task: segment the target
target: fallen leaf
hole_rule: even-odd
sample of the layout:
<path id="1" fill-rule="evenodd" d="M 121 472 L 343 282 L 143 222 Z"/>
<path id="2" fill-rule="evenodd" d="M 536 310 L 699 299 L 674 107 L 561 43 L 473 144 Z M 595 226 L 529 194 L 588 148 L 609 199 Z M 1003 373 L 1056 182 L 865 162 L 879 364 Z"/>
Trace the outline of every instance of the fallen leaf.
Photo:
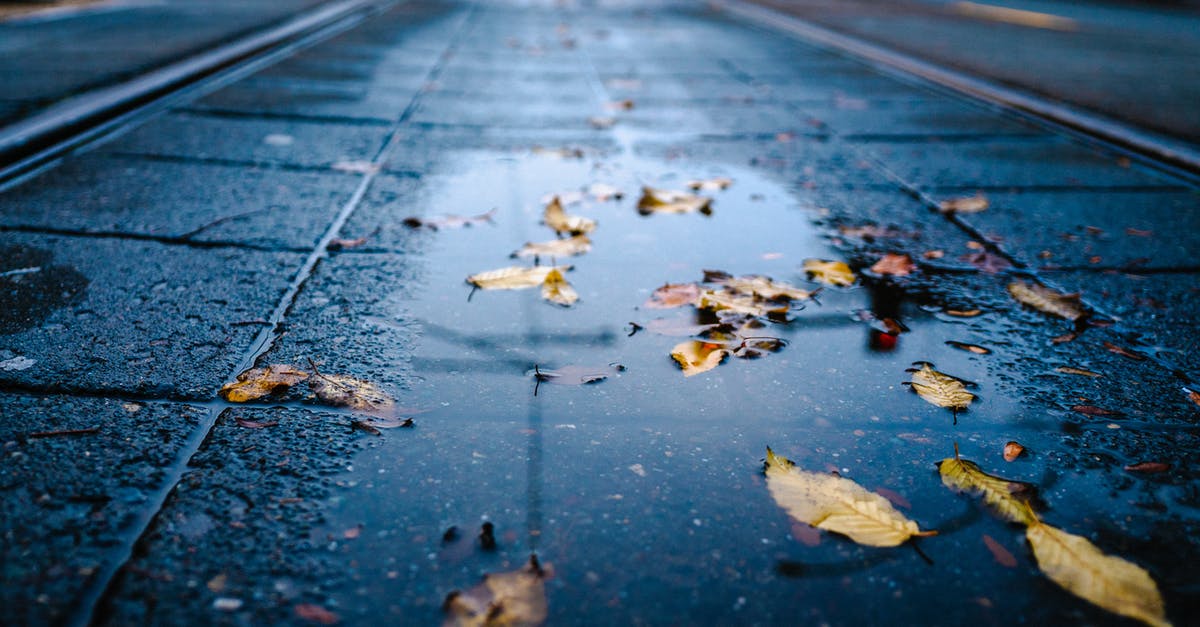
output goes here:
<path id="1" fill-rule="evenodd" d="M 985 545 L 992 554 L 996 562 L 1001 565 L 1008 568 L 1015 568 L 1018 564 L 1014 555 L 1007 549 L 997 541 L 985 533 L 982 538 Z"/>
<path id="2" fill-rule="evenodd" d="M 929 363 L 920 362 L 922 368 L 909 370 L 912 374 L 912 380 L 908 384 L 921 398 L 934 405 L 950 409 L 956 413 L 967 408 L 976 396 L 966 390 L 966 382 L 955 377 L 933 370 Z"/>
<path id="3" fill-rule="evenodd" d="M 619 200 L 624 197 L 624 193 L 619 189 L 611 185 L 603 183 L 592 183 L 587 189 L 587 193 L 593 197 L 597 202 L 605 202 L 611 200 Z"/>
<path id="4" fill-rule="evenodd" d="M 803 268 L 811 279 L 828 285 L 841 286 L 852 286 L 857 279 L 848 265 L 840 261 L 826 261 L 818 259 L 808 259 L 804 261 Z"/>
<path id="5" fill-rule="evenodd" d="M 729 290 L 721 290 L 703 289 L 694 304 L 697 308 L 714 312 L 726 312 L 757 317 L 784 316 L 790 311 L 789 305 L 764 300 L 751 295 L 745 295 Z"/>
<path id="6" fill-rule="evenodd" d="M 296 616 L 300 619 L 323 625 L 332 625 L 340 622 L 340 617 L 336 614 L 319 605 L 304 603 L 295 605 L 293 609 Z"/>
<path id="7" fill-rule="evenodd" d="M 685 376 L 691 376 L 711 370 L 721 363 L 731 352 L 722 344 L 692 340 L 679 343 L 672 349 L 671 356 L 681 367 Z"/>
<path id="8" fill-rule="evenodd" d="M 395 402 L 389 395 L 373 383 L 344 375 L 330 375 L 316 372 L 314 367 L 314 373 L 309 380 L 309 385 L 318 400 L 323 404 L 336 407 L 343 407 L 353 410 L 378 415 L 387 415 L 395 411 Z"/>
<path id="9" fill-rule="evenodd" d="M 937 531 L 921 531 L 916 523 L 906 518 L 885 498 L 869 491 L 851 480 L 833 475 L 802 470 L 796 467 L 790 460 L 776 454 L 768 447 L 765 472 L 768 490 L 775 501 L 792 517 L 811 526 L 844 535 L 860 544 L 879 547 L 897 546 L 911 538 L 935 535 Z"/>
<path id="10" fill-rule="evenodd" d="M 989 206 L 989 202 L 985 195 L 981 192 L 977 192 L 974 196 L 954 198 L 941 201 L 939 204 L 939 210 L 943 213 L 977 213 L 986 210 Z"/>
<path id="11" fill-rule="evenodd" d="M 1141 462 L 1125 466 L 1124 470 L 1133 472 L 1146 473 L 1160 473 L 1169 471 L 1171 468 L 1171 464 L 1160 462 Z"/>
<path id="12" fill-rule="evenodd" d="M 1007 286 L 1007 290 L 1012 297 L 1019 302 L 1039 311 L 1073 321 L 1086 317 L 1088 313 L 1082 304 L 1078 293 L 1070 294 L 1064 294 L 1039 284 L 1022 281 L 1014 281 Z"/>
<path id="13" fill-rule="evenodd" d="M 1088 415 L 1095 416 L 1124 416 L 1123 412 L 1114 410 L 1110 410 L 1090 405 L 1076 405 L 1071 408 L 1074 411 Z"/>
<path id="14" fill-rule="evenodd" d="M 801 289 L 784 282 L 775 281 L 768 277 L 757 275 L 751 275 L 740 277 L 735 277 L 720 271 L 704 270 L 704 281 L 721 285 L 735 292 L 752 295 L 761 299 L 778 301 L 807 300 L 817 292 Z"/>
<path id="15" fill-rule="evenodd" d="M 562 234 L 580 235 L 589 233 L 595 229 L 597 223 L 589 218 L 581 216 L 567 214 L 564 210 L 560 198 L 556 196 L 546 205 L 543 215 L 543 222 L 557 233 Z"/>
<path id="16" fill-rule="evenodd" d="M 942 312 L 947 315 L 955 317 L 962 317 L 966 318 L 975 317 L 983 313 L 982 310 L 977 309 L 965 310 L 946 309 Z"/>
<path id="17" fill-rule="evenodd" d="M 603 381 L 613 373 L 622 371 L 624 366 L 611 365 L 592 367 L 573 365 L 569 365 L 554 369 L 543 369 L 536 365 L 531 373 L 538 381 L 560 385 L 583 385 Z"/>
<path id="18" fill-rule="evenodd" d="M 623 99 L 625 100 L 614 101 L 607 103 L 606 107 L 611 110 L 631 110 L 635 108 L 635 104 L 633 100 L 629 99 Z"/>
<path id="19" fill-rule="evenodd" d="M 935 260 L 943 258 L 945 254 L 944 250 L 935 249 L 933 250 L 929 250 L 922 253 L 922 258 L 929 260 Z"/>
<path id="20" fill-rule="evenodd" d="M 361 534 L 362 528 L 361 524 L 346 529 L 341 536 L 345 539 L 354 539 L 358 538 Z"/>
<path id="21" fill-rule="evenodd" d="M 915 269 L 915 265 L 910 257 L 906 254 L 887 253 L 870 268 L 870 271 L 878 275 L 899 276 L 906 276 L 912 273 Z"/>
<path id="22" fill-rule="evenodd" d="M 1039 567 L 1046 576 L 1067 591 L 1108 611 L 1139 620 L 1149 625 L 1162 626 L 1171 624 L 1166 620 L 1164 604 L 1156 584 L 1147 571 L 1132 563 L 1114 556 L 1106 555 L 1086 538 L 1068 533 L 1042 522 L 1035 521 L 1025 532 Z"/>
<path id="23" fill-rule="evenodd" d="M 599 130 L 604 130 L 612 128 L 617 122 L 616 118 L 611 116 L 592 116 L 587 119 L 588 124 L 593 128 Z"/>
<path id="24" fill-rule="evenodd" d="M 466 282 L 480 289 L 490 290 L 497 289 L 505 290 L 516 289 L 526 289 L 540 286 L 544 284 L 548 275 L 553 271 L 563 272 L 571 269 L 571 266 L 546 266 L 524 267 L 515 266 L 480 273 L 467 277 Z"/>
<path id="25" fill-rule="evenodd" d="M 579 297 L 577 293 L 571 285 L 565 279 L 561 271 L 557 269 L 552 269 L 546 276 L 542 285 L 541 292 L 543 298 L 552 303 L 567 307 L 571 306 L 578 301 Z"/>
<path id="26" fill-rule="evenodd" d="M 1138 237 L 1150 237 L 1154 235 L 1154 230 L 1142 230 L 1131 227 L 1125 229 L 1125 233 L 1128 235 Z"/>
<path id="27" fill-rule="evenodd" d="M 1036 492 L 1031 484 L 1006 479 L 988 474 L 973 462 L 961 458 L 955 444 L 955 456 L 940 461 L 937 465 L 944 485 L 952 490 L 982 496 L 984 500 L 998 515 L 1009 521 L 1024 524 L 1034 524 L 1037 520 L 1028 502 Z"/>
<path id="28" fill-rule="evenodd" d="M 718 191 L 727 189 L 734 183 L 733 179 L 724 177 L 715 178 L 700 180 L 695 180 L 687 182 L 685 186 L 693 191 Z"/>
<path id="29" fill-rule="evenodd" d="M 711 199 L 681 191 L 658 189 L 643 186 L 642 194 L 637 206 L 638 212 L 642 215 L 650 215 L 654 213 L 673 213 L 680 214 L 698 212 L 707 215 L 712 214 Z"/>
<path id="30" fill-rule="evenodd" d="M 991 353 L 991 350 L 981 346 L 961 342 L 949 340 L 945 342 L 945 344 L 954 348 L 980 355 L 986 355 Z"/>
<path id="31" fill-rule="evenodd" d="M 401 222 L 411 228 L 427 228 L 431 230 L 465 228 L 485 223 L 494 224 L 495 208 L 484 213 L 472 216 L 463 216 L 452 214 L 426 219 L 411 217 L 406 218 Z"/>
<path id="32" fill-rule="evenodd" d="M 1089 370 L 1073 367 L 1065 366 L 1056 368 L 1055 371 L 1062 373 L 1069 374 L 1092 377 L 1101 377 L 1101 374 Z"/>
<path id="33" fill-rule="evenodd" d="M 351 420 L 350 425 L 353 430 L 358 430 L 376 436 L 382 436 L 382 432 L 377 428 L 375 426 L 364 420 Z"/>
<path id="34" fill-rule="evenodd" d="M 219 395 L 228 402 L 243 403 L 286 392 L 292 386 L 308 379 L 309 373 L 287 364 L 274 364 L 263 368 L 252 368 L 237 375 L 236 380 L 223 386 L 219 391 Z"/>
<path id="35" fill-rule="evenodd" d="M 701 293 L 701 287 L 695 283 L 681 284 L 671 284 L 667 283 L 656 289 L 642 306 L 647 308 L 656 309 L 673 308 L 695 304 Z"/>
<path id="36" fill-rule="evenodd" d="M 585 254 L 591 250 L 591 240 L 585 235 L 576 235 L 569 238 L 552 240 L 547 242 L 535 243 L 527 243 L 520 249 L 514 252 L 510 256 L 515 258 L 542 257 L 552 258 L 574 256 Z"/>
<path id="37" fill-rule="evenodd" d="M 981 271 L 987 274 L 997 274 L 1008 270 L 1012 268 L 1012 264 L 1008 259 L 985 250 L 979 252 L 962 255 L 959 259 L 971 265 Z"/>
<path id="38" fill-rule="evenodd" d="M 221 593 L 225 588 L 227 584 L 228 578 L 227 574 L 222 573 L 215 576 L 206 583 L 206 587 L 215 594 Z"/>
<path id="39" fill-rule="evenodd" d="M 1014 461 L 1024 453 L 1026 447 L 1015 441 L 1009 441 L 1004 446 L 1002 455 L 1005 461 L 1010 462 Z"/>
<path id="40" fill-rule="evenodd" d="M 1186 388 L 1182 388 L 1183 392 L 1187 395 L 1188 399 L 1192 401 L 1196 405 L 1200 406 L 1200 392 L 1191 389 L 1184 387 Z"/>
<path id="41" fill-rule="evenodd" d="M 554 148 L 548 148 L 540 146 L 535 146 L 530 150 L 535 155 L 551 157 L 566 160 L 574 160 L 583 159 L 585 155 L 584 151 L 579 148 L 570 147 Z"/>
<path id="42" fill-rule="evenodd" d="M 1111 352 L 1136 361 L 1143 361 L 1148 358 L 1146 356 L 1138 352 L 1112 343 L 1104 340 L 1103 346 Z"/>
<path id="43" fill-rule="evenodd" d="M 1072 331 L 1051 338 L 1050 342 L 1055 345 L 1062 344 L 1073 341 L 1078 338 L 1080 332 Z"/>
<path id="44" fill-rule="evenodd" d="M 279 425 L 278 421 L 253 421 L 244 419 L 239 417 L 234 420 L 239 427 L 253 429 L 259 429 L 273 427 Z"/>
<path id="45" fill-rule="evenodd" d="M 544 581 L 548 576 L 548 570 L 541 567 L 535 556 L 531 556 L 529 563 L 524 567 L 515 571 L 485 575 L 481 583 L 464 592 L 454 590 L 444 600 L 442 608 L 446 616 L 442 627 L 531 627 L 543 624 L 548 614 L 548 610 Z"/>
<path id="46" fill-rule="evenodd" d="M 876 225 L 865 225 L 855 226 L 841 225 L 838 228 L 840 234 L 849 237 L 853 237 L 866 240 L 900 238 L 914 237 L 914 234 L 906 232 L 890 227 L 883 227 Z"/>
<path id="47" fill-rule="evenodd" d="M 332 239 L 329 243 L 327 248 L 332 251 L 351 249 L 365 245 L 369 241 L 369 237 L 363 237 L 351 239 L 339 238 Z"/>

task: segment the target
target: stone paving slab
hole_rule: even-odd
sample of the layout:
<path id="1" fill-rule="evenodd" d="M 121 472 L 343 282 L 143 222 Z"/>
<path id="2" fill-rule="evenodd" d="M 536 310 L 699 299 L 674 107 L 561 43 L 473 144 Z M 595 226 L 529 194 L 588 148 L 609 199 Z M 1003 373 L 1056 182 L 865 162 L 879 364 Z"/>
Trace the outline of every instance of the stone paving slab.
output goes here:
<path id="1" fill-rule="evenodd" d="M 0 530 L 4 540 L 0 548 L 0 621 L 9 624 L 60 624 L 75 608 L 79 594 L 105 562 L 113 558 L 109 553 L 143 514 L 152 495 L 163 488 L 164 474 L 204 415 L 204 410 L 181 405 L 53 396 L 37 397 L 7 393 L 0 404 L 0 447 L 5 461 L 0 466 Z M 76 429 L 82 433 L 37 436 Z"/>
<path id="2" fill-rule="evenodd" d="M 0 227 L 63 230 L 119 235 L 160 237 L 202 242 L 234 243 L 267 248 L 308 250 L 317 243 L 330 221 L 359 184 L 359 176 L 345 173 L 300 172 L 191 163 L 167 163 L 93 153 L 75 158 L 0 195 Z"/>
<path id="3" fill-rule="evenodd" d="M 940 137 L 967 136 L 1006 136 L 1011 135 L 1046 136 L 1043 129 L 982 105 L 956 102 L 952 100 L 896 101 L 877 102 L 859 98 L 846 97 L 824 106 L 800 104 L 800 108 L 840 136 L 850 138 L 902 136 L 918 136 L 932 140 Z"/>
<path id="4" fill-rule="evenodd" d="M 274 307 L 302 261 L 300 254 L 259 252 L 229 248 L 205 249 L 131 240 L 100 238 L 75 238 L 0 232 L 4 269 L 38 269 L 1 278 L 0 348 L 9 359 L 24 358 L 24 367 L 0 371 L 0 385 L 93 393 L 109 390 L 131 395 L 208 400 L 228 377 Z"/>
<path id="5" fill-rule="evenodd" d="M 188 110 L 212 110 L 276 116 L 328 117 L 332 121 L 389 123 L 398 119 L 424 80 L 424 72 L 400 79 L 386 81 L 396 88 L 385 91 L 372 91 L 358 84 L 354 85 L 324 81 L 249 81 L 220 90 L 188 106 Z"/>

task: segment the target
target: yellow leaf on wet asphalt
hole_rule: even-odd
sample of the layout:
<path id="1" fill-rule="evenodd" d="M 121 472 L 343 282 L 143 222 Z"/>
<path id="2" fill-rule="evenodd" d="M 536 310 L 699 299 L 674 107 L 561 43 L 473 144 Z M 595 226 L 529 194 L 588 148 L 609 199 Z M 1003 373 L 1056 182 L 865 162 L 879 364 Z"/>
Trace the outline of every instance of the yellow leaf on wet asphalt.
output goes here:
<path id="1" fill-rule="evenodd" d="M 698 212 L 708 215 L 712 213 L 711 204 L 711 199 L 685 192 L 679 191 L 643 187 L 642 194 L 637 207 L 639 214 L 648 215 L 655 213 L 673 213 L 678 214 Z"/>
<path id="2" fill-rule="evenodd" d="M 806 259 L 803 268 L 808 274 L 811 279 L 825 284 L 837 286 L 850 286 L 855 283 L 856 277 L 846 263 L 839 261 L 826 261 L 818 259 Z"/>
<path id="3" fill-rule="evenodd" d="M 557 233 L 565 233 L 573 235 L 580 235 L 592 232 L 596 226 L 596 222 L 592 219 L 581 216 L 567 214 L 558 196 L 556 196 L 544 207 L 543 222 Z"/>
<path id="4" fill-rule="evenodd" d="M 939 208 L 942 213 L 976 213 L 984 211 L 989 207 L 989 201 L 983 193 L 979 192 L 972 196 L 949 199 L 939 202 Z"/>
<path id="5" fill-rule="evenodd" d="M 252 368 L 241 373 L 236 377 L 236 381 L 223 385 L 218 394 L 228 402 L 243 403 L 284 392 L 292 386 L 309 378 L 309 373 L 294 366 L 283 364 L 275 364 L 262 368 Z"/>
<path id="6" fill-rule="evenodd" d="M 544 266 L 526 267 L 514 266 L 480 273 L 469 276 L 466 281 L 478 288 L 487 290 L 498 289 L 526 289 L 541 286 L 549 273 L 556 270 L 560 273 L 571 269 L 571 266 Z"/>
<path id="7" fill-rule="evenodd" d="M 557 269 L 552 269 L 546 276 L 542 285 L 542 297 L 549 302 L 567 307 L 571 306 L 578 301 L 578 294 L 573 288 L 565 279 L 561 271 Z"/>
<path id="8" fill-rule="evenodd" d="M 395 409 L 395 401 L 385 392 L 373 383 L 344 375 L 335 375 L 315 373 L 309 378 L 309 385 L 318 400 L 325 405 L 346 408 L 382 416 L 390 415 Z"/>
<path id="9" fill-rule="evenodd" d="M 1068 533 L 1042 522 L 1035 521 L 1026 529 L 1026 535 L 1039 567 L 1046 576 L 1067 591 L 1108 611 L 1138 620 L 1153 626 L 1166 626 L 1170 624 L 1166 617 L 1164 603 L 1156 584 L 1147 571 L 1137 565 L 1118 557 L 1105 554 L 1086 538 Z"/>
<path id="10" fill-rule="evenodd" d="M 1087 316 L 1088 312 L 1082 303 L 1078 293 L 1065 294 L 1036 283 L 1021 281 L 1014 281 L 1007 286 L 1008 292 L 1015 300 L 1036 310 L 1068 320 L 1074 321 Z"/>
<path id="11" fill-rule="evenodd" d="M 455 591 L 446 596 L 442 606 L 445 616 L 442 627 L 534 627 L 545 622 L 548 612 L 548 606 L 544 582 L 548 575 L 549 565 L 541 568 L 535 556 L 531 556 L 530 562 L 520 570 L 485 575 L 481 583 L 466 591 Z"/>
<path id="12" fill-rule="evenodd" d="M 885 498 L 864 488 L 851 480 L 829 474 L 812 472 L 797 468 L 791 461 L 768 448 L 766 464 L 767 487 L 774 500 L 793 518 L 814 527 L 841 534 L 860 544 L 881 547 L 897 546 L 911 538 L 934 535 L 937 531 L 921 531 L 916 523 L 906 518 Z"/>
<path id="13" fill-rule="evenodd" d="M 694 191 L 716 191 L 725 190 L 733 184 L 733 179 L 725 177 L 710 178 L 712 179 L 696 180 L 690 181 L 686 183 L 686 187 Z"/>
<path id="14" fill-rule="evenodd" d="M 928 402 L 937 406 L 951 409 L 956 412 L 967 408 L 974 399 L 975 395 L 967 391 L 965 382 L 955 377 L 933 370 L 929 363 L 922 363 L 921 368 L 912 370 L 912 379 L 909 385 L 919 396 Z"/>
<path id="15" fill-rule="evenodd" d="M 671 356 L 681 367 L 685 376 L 691 376 L 711 370 L 721 363 L 729 354 L 729 350 L 722 344 L 692 340 L 677 344 L 671 351 Z"/>
<path id="16" fill-rule="evenodd" d="M 527 243 L 520 249 L 511 254 L 512 257 L 524 258 L 533 257 L 547 257 L 552 258 L 574 256 L 585 254 L 591 250 L 591 240 L 585 235 L 577 235 L 569 238 L 537 243 Z"/>
<path id="17" fill-rule="evenodd" d="M 985 502 L 999 515 L 1009 521 L 1028 525 L 1038 521 L 1027 504 L 1034 491 L 1033 486 L 1027 483 L 1009 480 L 985 473 L 976 463 L 960 458 L 956 445 L 955 456 L 938 462 L 938 468 L 944 485 L 953 490 L 982 496 Z"/>

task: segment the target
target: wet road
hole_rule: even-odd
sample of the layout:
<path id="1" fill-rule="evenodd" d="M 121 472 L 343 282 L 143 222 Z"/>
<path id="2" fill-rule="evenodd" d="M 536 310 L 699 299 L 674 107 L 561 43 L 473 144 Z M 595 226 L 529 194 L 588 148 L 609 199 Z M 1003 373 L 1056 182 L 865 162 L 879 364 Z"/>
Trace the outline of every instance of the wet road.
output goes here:
<path id="1" fill-rule="evenodd" d="M 1196 406 L 1183 391 L 1200 371 L 1195 349 L 1197 191 L 1187 182 L 920 83 L 882 74 L 853 59 L 692 4 L 408 3 L 238 82 L 159 116 L 0 193 L 0 352 L 4 622 L 185 623 L 438 622 L 446 593 L 475 585 L 482 573 L 517 569 L 533 551 L 555 572 L 546 582 L 550 623 L 1051 623 L 1117 624 L 1123 620 L 1068 594 L 1041 575 L 1021 529 L 942 485 L 935 463 L 960 451 L 988 471 L 1038 486 L 1045 520 L 1146 568 L 1162 590 L 1169 618 L 1182 624 L 1197 608 Z M 808 258 L 848 260 L 859 279 L 752 331 L 787 342 L 783 349 L 685 378 L 669 353 L 712 316 L 644 305 L 659 285 L 700 281 L 705 270 L 762 275 L 815 289 L 801 266 Z M 834 471 L 882 494 L 935 536 L 893 549 L 865 547 L 792 521 L 770 495 L 761 470 L 767 445 L 812 471 Z M 543 301 L 538 290 L 472 292 L 465 276 L 518 263 L 509 253 L 554 236 L 541 222 L 546 197 L 559 194 L 569 212 L 596 220 L 591 253 L 569 259 L 578 303 L 566 309 Z M 378 384 L 415 424 L 354 427 L 362 413 L 324 406 L 301 386 L 271 403 L 227 404 L 216 391 L 250 365 L 310 365 Z M 1064 342 L 1073 325 L 1021 306 L 1005 290 L 1017 278 L 1080 291 L 1101 322 Z M 728 189 L 710 191 L 712 214 L 641 215 L 634 209 L 641 186 L 673 188 L 713 176 L 733 179 Z M 918 360 L 976 384 L 977 400 L 957 418 L 902 386 Z M 609 376 L 589 385 L 536 384 L 532 371 L 573 366 Z M 941 215 L 937 202 L 983 191 L 992 205 L 980 214 Z M 880 276 L 867 270 L 886 253 L 907 253 L 918 265 L 909 276 Z M 623 199 L 601 201 L 580 192 L 599 182 L 624 191 Z M 494 524 L 497 549 L 485 552 L 474 539 L 484 521 Z M 907 331 L 884 338 L 870 319 L 897 318 Z M 1021 441 L 1028 453 L 1009 464 L 1000 455 L 1007 440 Z M 1125 470 L 1139 461 L 1169 464 L 1162 473 Z M 447 218 L 495 211 L 462 229 Z M 946 342 L 986 346 L 981 356 Z"/>

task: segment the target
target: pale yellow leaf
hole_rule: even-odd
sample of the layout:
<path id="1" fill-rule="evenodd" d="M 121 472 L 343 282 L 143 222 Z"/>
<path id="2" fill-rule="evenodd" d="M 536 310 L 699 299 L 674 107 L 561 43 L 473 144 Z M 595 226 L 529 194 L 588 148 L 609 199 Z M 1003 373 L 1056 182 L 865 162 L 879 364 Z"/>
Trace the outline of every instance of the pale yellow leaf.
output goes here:
<path id="1" fill-rule="evenodd" d="M 812 279 L 825 284 L 837 286 L 852 286 L 857 279 L 848 265 L 840 261 L 826 261 L 818 259 L 806 259 L 803 268 Z"/>
<path id="2" fill-rule="evenodd" d="M 986 210 L 989 206 L 989 201 L 983 193 L 978 192 L 974 195 L 969 197 L 963 197 L 944 200 L 939 203 L 939 208 L 942 213 L 977 213 Z"/>
<path id="3" fill-rule="evenodd" d="M 928 363 L 922 363 L 920 369 L 912 371 L 912 379 L 909 385 L 920 397 L 932 404 L 957 411 L 966 409 L 974 399 L 975 395 L 967 391 L 965 383 L 959 379 L 932 369 Z"/>
<path id="4" fill-rule="evenodd" d="M 515 571 L 485 575 L 481 583 L 464 592 L 458 591 L 451 592 L 442 604 L 446 615 L 442 627 L 535 627 L 544 623 L 549 612 L 544 583 L 549 565 L 544 570 L 533 556 L 530 561 L 525 567 Z"/>
<path id="5" fill-rule="evenodd" d="M 731 186 L 734 182 L 731 178 L 723 177 L 709 179 L 688 181 L 685 186 L 694 191 L 717 191 L 724 190 Z"/>
<path id="6" fill-rule="evenodd" d="M 1035 523 L 1037 519 L 1028 505 L 1028 499 L 1033 495 L 1033 486 L 1027 483 L 1009 480 L 984 473 L 976 463 L 959 458 L 956 445 L 955 457 L 944 459 L 938 465 L 943 484 L 953 490 L 981 495 L 986 503 L 999 515 L 1009 521 L 1028 525 Z"/>
<path id="7" fill-rule="evenodd" d="M 1014 299 L 1030 307 L 1042 312 L 1069 320 L 1074 321 L 1087 316 L 1088 312 L 1082 304 L 1078 293 L 1070 294 L 1064 294 L 1039 284 L 1022 281 L 1014 281 L 1007 286 L 1007 290 Z"/>
<path id="8" fill-rule="evenodd" d="M 592 183 L 587 189 L 587 193 L 591 195 L 596 201 L 603 202 L 611 200 L 619 200 L 623 198 L 624 194 L 621 190 L 611 185 L 603 183 Z"/>
<path id="9" fill-rule="evenodd" d="M 236 381 L 226 384 L 220 389 L 219 394 L 225 400 L 236 403 L 242 403 L 285 392 L 290 387 L 307 379 L 310 374 L 291 365 L 279 364 L 274 364 L 263 368 L 252 368 L 241 373 L 236 377 Z"/>
<path id="10" fill-rule="evenodd" d="M 579 235 L 589 233 L 595 229 L 596 225 L 594 220 L 581 216 L 567 214 L 564 210 L 560 198 L 556 196 L 544 207 L 543 222 L 557 233 L 568 233 L 572 235 Z"/>
<path id="11" fill-rule="evenodd" d="M 695 304 L 700 295 L 701 289 L 697 284 L 691 283 L 687 284 L 665 284 L 654 291 L 649 299 L 644 303 L 642 307 L 657 309 L 663 309 Z"/>
<path id="12" fill-rule="evenodd" d="M 771 300 L 805 300 L 811 297 L 815 292 L 801 289 L 781 281 L 775 281 L 767 277 L 759 275 L 751 275 L 739 277 L 733 277 L 723 272 L 706 270 L 704 279 L 708 282 L 719 284 L 734 292 L 752 295 L 762 299 Z"/>
<path id="13" fill-rule="evenodd" d="M 698 212 L 705 214 L 711 214 L 711 199 L 681 191 L 659 189 L 644 187 L 638 203 L 638 212 L 645 216 L 654 213 L 674 213 L 678 214 Z"/>
<path id="14" fill-rule="evenodd" d="M 573 288 L 565 279 L 561 271 L 557 269 L 553 269 L 546 275 L 541 289 L 543 298 L 552 303 L 568 307 L 578 301 L 578 294 Z"/>
<path id="15" fill-rule="evenodd" d="M 786 315 L 789 310 L 788 305 L 756 298 L 752 295 L 739 294 L 726 289 L 719 290 L 705 289 L 700 294 L 695 303 L 696 308 L 717 312 L 724 311 L 758 317 L 762 317 L 774 315 L 779 316 Z"/>
<path id="16" fill-rule="evenodd" d="M 921 531 L 916 523 L 906 518 L 885 498 L 864 488 L 851 480 L 829 474 L 801 470 L 786 458 L 775 454 L 768 447 L 766 466 L 767 487 L 774 500 L 792 517 L 811 526 L 841 534 L 860 544 L 881 547 L 897 546 L 910 538 L 934 535 L 936 531 Z"/>
<path id="17" fill-rule="evenodd" d="M 320 402 L 327 405 L 346 408 L 382 416 L 390 415 L 395 409 L 395 402 L 389 395 L 373 383 L 344 375 L 331 375 L 316 373 L 309 378 L 309 386 Z"/>
<path id="18" fill-rule="evenodd" d="M 550 272 L 557 270 L 561 272 L 570 270 L 572 266 L 546 266 L 524 267 L 514 266 L 475 274 L 467 277 L 466 281 L 480 289 L 526 289 L 541 286 Z"/>
<path id="19" fill-rule="evenodd" d="M 552 258 L 582 255 L 591 250 L 591 240 L 585 235 L 577 235 L 569 238 L 537 243 L 527 243 L 520 249 L 511 254 L 512 257 L 524 258 L 531 257 L 548 257 Z"/>
<path id="20" fill-rule="evenodd" d="M 671 356 L 681 367 L 685 376 L 691 376 L 711 370 L 721 363 L 730 353 L 722 344 L 690 340 L 676 345 L 671 352 Z"/>
<path id="21" fill-rule="evenodd" d="M 1049 578 L 1067 591 L 1108 611 L 1138 620 L 1153 626 L 1166 626 L 1170 624 L 1166 617 L 1164 603 L 1156 584 L 1147 571 L 1137 565 L 1118 557 L 1106 555 L 1086 538 L 1074 535 L 1041 522 L 1035 522 L 1027 528 L 1026 536 L 1041 570 Z"/>

